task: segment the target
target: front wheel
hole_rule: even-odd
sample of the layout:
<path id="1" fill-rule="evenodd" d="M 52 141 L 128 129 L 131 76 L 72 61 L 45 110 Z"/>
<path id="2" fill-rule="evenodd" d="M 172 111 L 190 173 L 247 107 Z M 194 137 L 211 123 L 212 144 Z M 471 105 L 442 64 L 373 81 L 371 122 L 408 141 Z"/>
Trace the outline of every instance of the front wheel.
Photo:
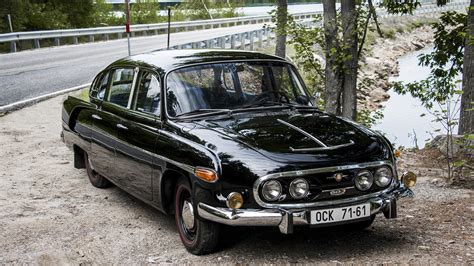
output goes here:
<path id="1" fill-rule="evenodd" d="M 196 218 L 196 210 L 194 210 L 194 202 L 190 186 L 186 179 L 182 178 L 177 182 L 175 194 L 175 218 L 181 240 L 187 250 L 191 253 L 197 255 L 209 254 L 215 251 L 217 247 L 219 236 L 220 226 L 215 223 Z"/>

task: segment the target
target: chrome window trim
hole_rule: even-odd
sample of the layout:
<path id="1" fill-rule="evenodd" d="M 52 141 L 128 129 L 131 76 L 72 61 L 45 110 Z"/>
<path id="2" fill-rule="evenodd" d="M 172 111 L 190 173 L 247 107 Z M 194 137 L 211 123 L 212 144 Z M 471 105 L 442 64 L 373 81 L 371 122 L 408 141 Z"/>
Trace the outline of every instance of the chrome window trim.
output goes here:
<path id="1" fill-rule="evenodd" d="M 345 170 L 360 169 L 371 167 L 389 166 L 396 177 L 396 170 L 390 161 L 376 161 L 374 162 L 362 163 L 358 164 L 337 166 L 309 169 L 297 171 L 292 171 L 268 174 L 259 178 L 254 182 L 253 191 L 254 198 L 258 205 L 267 208 L 299 208 L 316 207 L 349 203 L 359 201 L 378 196 L 388 192 L 395 188 L 398 183 L 396 178 L 393 179 L 391 185 L 386 189 L 369 194 L 349 198 L 316 202 L 300 203 L 285 203 L 281 204 L 277 203 L 267 203 L 262 200 L 259 195 L 259 188 L 263 182 L 272 179 L 276 179 L 284 177 L 300 177 L 306 175 Z"/>

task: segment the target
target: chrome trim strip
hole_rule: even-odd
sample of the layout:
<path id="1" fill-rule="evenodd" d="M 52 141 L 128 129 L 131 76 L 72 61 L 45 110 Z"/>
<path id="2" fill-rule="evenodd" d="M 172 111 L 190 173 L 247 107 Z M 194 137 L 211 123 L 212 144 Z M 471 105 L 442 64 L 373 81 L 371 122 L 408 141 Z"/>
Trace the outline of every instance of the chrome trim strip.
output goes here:
<path id="1" fill-rule="evenodd" d="M 299 203 L 286 203 L 288 204 L 270 203 L 264 202 L 259 195 L 259 188 L 262 183 L 270 179 L 276 179 L 284 177 L 294 177 L 313 174 L 354 169 L 361 169 L 369 167 L 389 166 L 395 174 L 395 168 L 390 161 L 376 161 L 374 162 L 362 163 L 358 164 L 338 166 L 318 168 L 296 171 L 292 171 L 269 174 L 259 178 L 254 182 L 253 191 L 254 198 L 258 205 L 268 208 L 281 208 L 285 209 L 292 208 L 298 208 L 317 207 L 322 206 L 342 204 L 360 201 L 386 193 L 392 190 L 398 183 L 396 178 L 394 178 L 391 184 L 387 189 L 369 194 L 359 196 L 350 198 L 333 200 L 329 200 L 317 202 Z"/>
<path id="2" fill-rule="evenodd" d="M 321 146 L 327 148 L 328 146 L 318 139 L 312 135 L 302 129 L 291 124 L 287 122 L 280 119 L 277 119 L 277 121 L 301 133 L 311 139 L 317 143 Z M 290 147 L 290 149 L 291 149 L 293 150 L 294 149 Z"/>
<path id="3" fill-rule="evenodd" d="M 348 143 L 332 146 L 321 147 L 307 148 L 296 148 L 290 147 L 290 150 L 294 152 L 298 152 L 313 151 L 322 151 L 333 150 L 349 146 L 354 144 L 354 143 L 351 139 L 349 143 Z"/>

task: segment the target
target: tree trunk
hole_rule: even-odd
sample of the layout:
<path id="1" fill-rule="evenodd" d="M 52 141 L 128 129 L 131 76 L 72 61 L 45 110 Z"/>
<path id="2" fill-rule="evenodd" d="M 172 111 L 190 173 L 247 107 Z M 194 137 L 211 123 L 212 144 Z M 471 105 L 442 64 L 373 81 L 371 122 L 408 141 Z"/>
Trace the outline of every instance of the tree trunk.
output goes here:
<path id="1" fill-rule="evenodd" d="M 355 0 L 341 0 L 342 25 L 343 33 L 343 48 L 345 60 L 343 69 L 344 77 L 343 82 L 342 105 L 342 115 L 347 118 L 354 120 L 356 119 L 357 105 L 356 89 L 357 77 L 358 49 L 357 20 L 357 13 Z"/>
<path id="2" fill-rule="evenodd" d="M 287 15 L 288 1 L 286 0 L 277 0 L 277 17 L 276 44 L 275 55 L 284 58 L 286 57 L 286 40 L 287 36 L 286 33 Z"/>
<path id="3" fill-rule="evenodd" d="M 325 51 L 326 62 L 325 67 L 325 110 L 330 113 L 338 115 L 340 114 L 340 97 L 342 92 L 340 79 L 339 70 L 336 60 L 339 49 L 337 39 L 338 34 L 336 12 L 335 0 L 323 0 L 323 10 L 325 43 L 326 46 Z"/>
<path id="4" fill-rule="evenodd" d="M 471 0 L 468 16 L 468 37 L 466 38 L 466 42 L 464 51 L 463 70 L 463 92 L 461 100 L 461 107 L 460 120 L 458 132 L 459 135 L 470 134 L 474 133 L 474 111 L 470 111 L 468 110 L 474 108 L 474 94 L 473 90 L 474 84 L 474 0 Z"/>

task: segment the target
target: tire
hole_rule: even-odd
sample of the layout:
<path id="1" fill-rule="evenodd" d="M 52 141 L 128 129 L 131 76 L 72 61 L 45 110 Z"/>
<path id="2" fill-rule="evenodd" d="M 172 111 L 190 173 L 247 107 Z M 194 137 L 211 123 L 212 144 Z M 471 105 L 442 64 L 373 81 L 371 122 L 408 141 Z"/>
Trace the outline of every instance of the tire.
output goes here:
<path id="1" fill-rule="evenodd" d="M 91 183 L 94 187 L 101 188 L 101 189 L 111 187 L 112 183 L 95 171 L 89 160 L 88 154 L 84 153 L 84 157 L 86 169 L 89 179 Z"/>
<path id="2" fill-rule="evenodd" d="M 189 252 L 195 255 L 202 255 L 211 253 L 215 251 L 217 247 L 219 239 L 220 225 L 206 220 L 196 218 L 196 212 L 193 207 L 194 205 L 194 201 L 190 184 L 185 178 L 180 178 L 177 182 L 175 192 L 175 220 L 182 243 Z M 186 209 L 184 213 L 182 209 Z"/>

